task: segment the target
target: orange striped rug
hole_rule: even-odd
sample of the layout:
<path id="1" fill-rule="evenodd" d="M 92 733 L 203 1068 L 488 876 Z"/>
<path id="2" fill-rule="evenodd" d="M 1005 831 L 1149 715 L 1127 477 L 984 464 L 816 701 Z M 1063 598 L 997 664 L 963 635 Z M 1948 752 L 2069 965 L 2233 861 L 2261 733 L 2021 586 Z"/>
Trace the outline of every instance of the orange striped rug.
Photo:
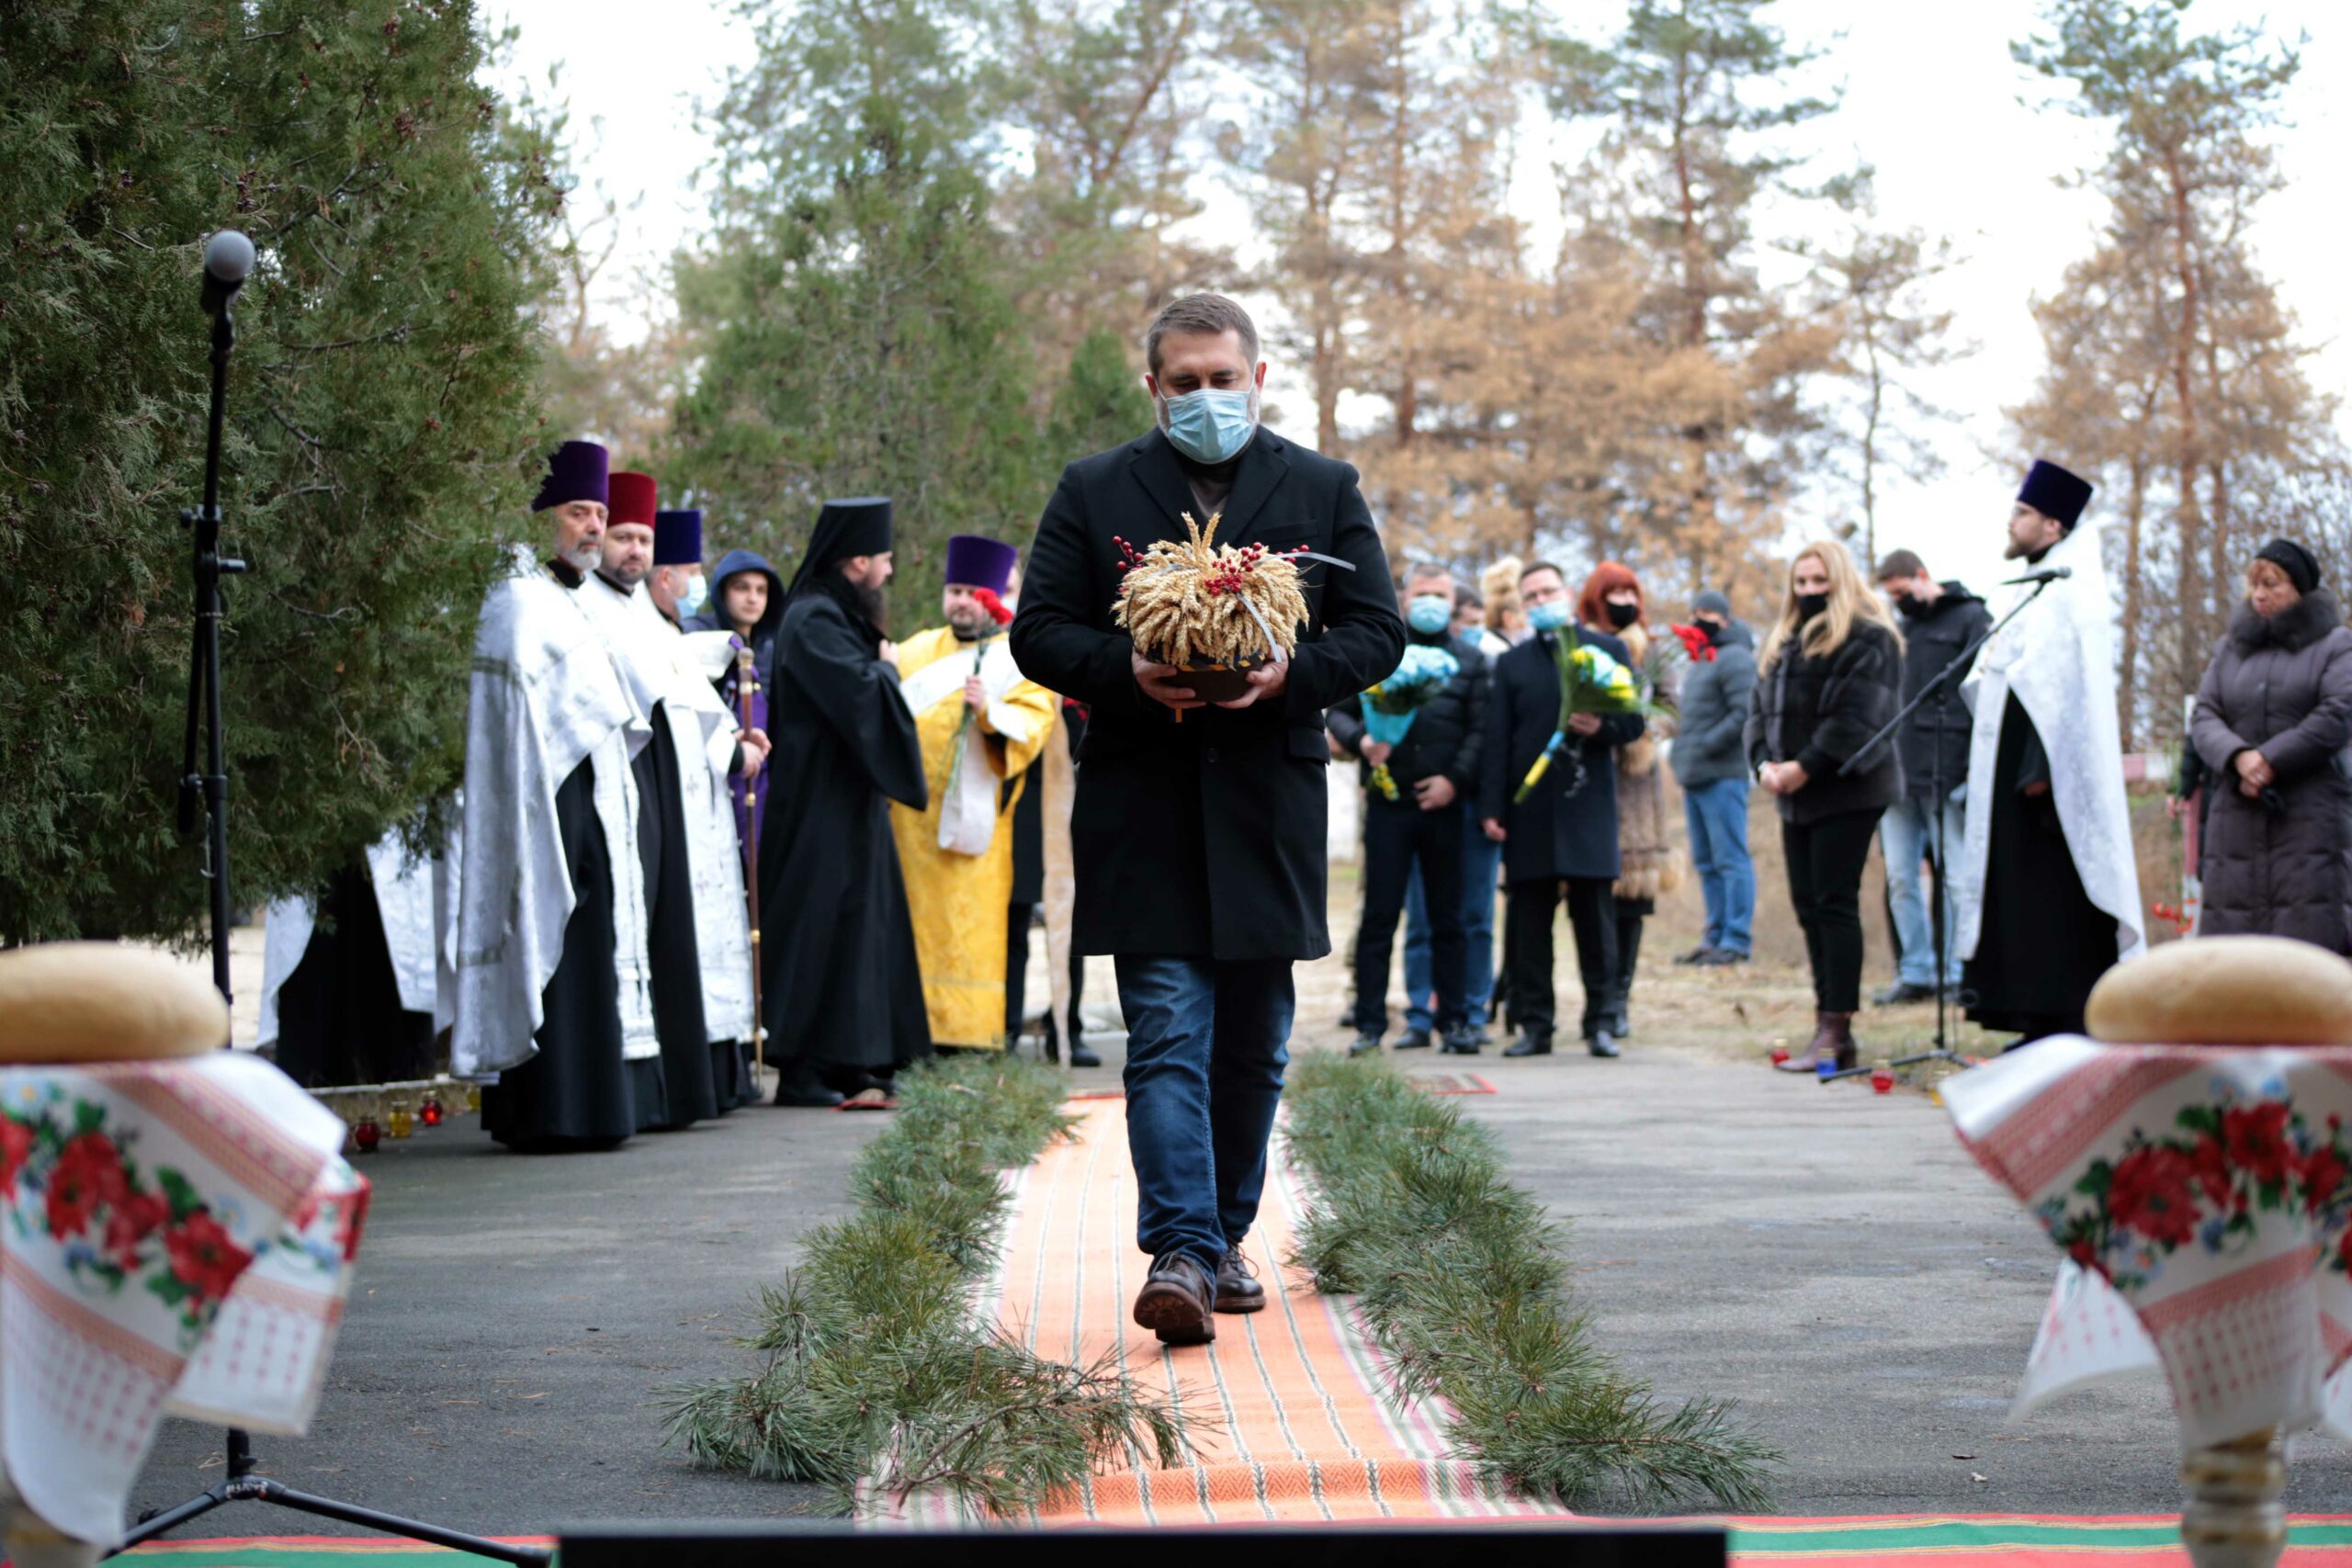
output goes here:
<path id="1" fill-rule="evenodd" d="M 1307 1276 L 1286 1262 L 1304 1204 L 1296 1176 L 1276 1155 L 1258 1224 L 1244 1247 L 1270 1296 L 1262 1313 L 1218 1317 L 1218 1338 L 1210 1346 L 1170 1349 L 1127 1315 L 1145 1267 L 1133 1239 L 1137 1199 L 1127 1151 L 1125 1100 L 1072 1101 L 1077 1134 L 1012 1178 L 1014 1200 L 1001 1261 L 984 1303 L 1003 1326 L 1043 1356 L 1081 1366 L 1109 1355 L 1123 1371 L 1195 1417 L 1196 1463 L 1179 1471 L 1150 1468 L 1143 1454 L 1032 1517 L 1034 1524 L 1184 1525 L 1562 1517 L 1564 1510 L 1510 1496 L 1445 1454 L 1443 1409 L 1396 1400 L 1350 1299 L 1317 1295 Z M 905 1522 L 938 1526 L 967 1522 L 944 1495 L 911 1500 Z"/>

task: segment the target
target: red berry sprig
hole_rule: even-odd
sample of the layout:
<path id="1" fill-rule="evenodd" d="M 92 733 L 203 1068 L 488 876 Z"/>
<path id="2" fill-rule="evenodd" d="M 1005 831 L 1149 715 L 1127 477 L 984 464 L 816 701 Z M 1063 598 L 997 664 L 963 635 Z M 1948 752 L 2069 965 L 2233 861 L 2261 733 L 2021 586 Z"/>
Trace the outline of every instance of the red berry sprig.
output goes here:
<path id="1" fill-rule="evenodd" d="M 1114 541 L 1121 553 L 1123 573 L 1131 572 L 1143 564 L 1144 556 L 1121 536 L 1114 536 Z"/>

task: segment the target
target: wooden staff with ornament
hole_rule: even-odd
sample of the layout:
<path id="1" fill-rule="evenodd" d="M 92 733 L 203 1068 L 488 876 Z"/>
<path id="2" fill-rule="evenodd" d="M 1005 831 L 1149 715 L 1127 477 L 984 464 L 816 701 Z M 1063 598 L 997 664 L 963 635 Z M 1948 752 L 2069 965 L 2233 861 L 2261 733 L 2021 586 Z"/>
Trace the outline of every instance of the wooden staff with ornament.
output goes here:
<path id="1" fill-rule="evenodd" d="M 743 848 L 745 899 L 749 929 L 752 995 L 753 1003 L 754 1091 L 758 1090 L 764 1074 L 764 1016 L 762 996 L 761 922 L 758 894 L 759 794 L 763 786 L 761 776 L 756 773 L 745 781 L 746 835 Z M 747 640 L 737 639 L 737 697 L 739 726 L 747 731 L 753 727 L 752 700 L 757 689 L 752 650 Z"/>

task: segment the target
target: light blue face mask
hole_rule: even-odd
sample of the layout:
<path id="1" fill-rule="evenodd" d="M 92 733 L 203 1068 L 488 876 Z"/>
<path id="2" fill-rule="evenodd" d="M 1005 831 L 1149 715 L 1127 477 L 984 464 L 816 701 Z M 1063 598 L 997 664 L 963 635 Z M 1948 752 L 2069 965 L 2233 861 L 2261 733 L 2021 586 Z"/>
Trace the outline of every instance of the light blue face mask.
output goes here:
<path id="1" fill-rule="evenodd" d="M 1528 607 L 1526 612 L 1529 624 L 1536 631 L 1545 633 L 1556 632 L 1566 625 L 1569 618 L 1569 606 L 1564 598 Z"/>
<path id="2" fill-rule="evenodd" d="M 1412 597 L 1408 602 L 1406 617 L 1412 629 L 1426 636 L 1443 632 L 1450 624 L 1453 614 L 1453 601 L 1448 595 L 1425 594 Z"/>
<path id="3" fill-rule="evenodd" d="M 691 617 L 700 612 L 707 603 L 708 593 L 706 577 L 698 573 L 690 579 L 678 599 L 677 607 L 681 619 Z"/>
<path id="4" fill-rule="evenodd" d="M 1240 453 L 1251 440 L 1258 423 L 1253 405 L 1253 389 L 1226 389 L 1204 388 L 1166 399 L 1161 402 L 1163 428 L 1171 443 L 1182 453 L 1201 463 L 1221 464 Z"/>

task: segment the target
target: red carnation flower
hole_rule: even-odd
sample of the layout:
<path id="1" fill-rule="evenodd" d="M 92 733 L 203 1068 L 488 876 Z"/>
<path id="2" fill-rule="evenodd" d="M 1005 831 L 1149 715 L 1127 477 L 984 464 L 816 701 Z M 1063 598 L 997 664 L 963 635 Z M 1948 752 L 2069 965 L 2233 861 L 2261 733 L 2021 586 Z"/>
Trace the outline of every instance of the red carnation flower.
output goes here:
<path id="1" fill-rule="evenodd" d="M 1703 629 L 1696 626 L 1677 624 L 1670 627 L 1683 644 L 1690 660 L 1694 662 L 1714 661 L 1718 654 L 1712 640 Z"/>
<path id="2" fill-rule="evenodd" d="M 165 1247 L 173 1275 L 189 1290 L 197 1304 L 220 1301 L 252 1260 L 253 1253 L 237 1246 L 223 1227 L 215 1221 L 208 1210 L 198 1209 L 165 1234 Z"/>
<path id="3" fill-rule="evenodd" d="M 1000 626 L 1010 625 L 1014 617 L 1014 613 L 1003 604 L 1000 596 L 993 591 L 983 588 L 976 591 L 972 596 Z"/>
<path id="4" fill-rule="evenodd" d="M 2293 1153 L 2285 1134 L 2290 1109 L 2283 1102 L 2267 1102 L 2256 1106 L 2229 1109 L 2223 1112 L 2222 1137 L 2232 1165 L 2245 1170 L 2263 1185 L 2282 1185 L 2290 1175 Z"/>
<path id="5" fill-rule="evenodd" d="M 34 1134 L 29 1126 L 9 1116 L 0 1115 L 0 1197 L 13 1201 L 17 1194 L 17 1177 L 29 1157 L 34 1142 Z"/>
<path id="6" fill-rule="evenodd" d="M 2110 1179 L 2107 1206 L 2115 1223 L 2154 1241 L 2173 1246 L 2184 1245 L 2193 1237 L 2197 1222 L 2194 1165 L 2179 1152 L 2154 1145 L 2135 1149 L 2118 1164 Z"/>
<path id="7" fill-rule="evenodd" d="M 99 1132 L 81 1133 L 67 1142 L 50 1178 L 47 1192 L 47 1221 L 51 1236 L 60 1239 L 86 1233 L 99 1210 L 119 1201 L 128 1194 L 128 1184 L 114 1141 Z"/>

